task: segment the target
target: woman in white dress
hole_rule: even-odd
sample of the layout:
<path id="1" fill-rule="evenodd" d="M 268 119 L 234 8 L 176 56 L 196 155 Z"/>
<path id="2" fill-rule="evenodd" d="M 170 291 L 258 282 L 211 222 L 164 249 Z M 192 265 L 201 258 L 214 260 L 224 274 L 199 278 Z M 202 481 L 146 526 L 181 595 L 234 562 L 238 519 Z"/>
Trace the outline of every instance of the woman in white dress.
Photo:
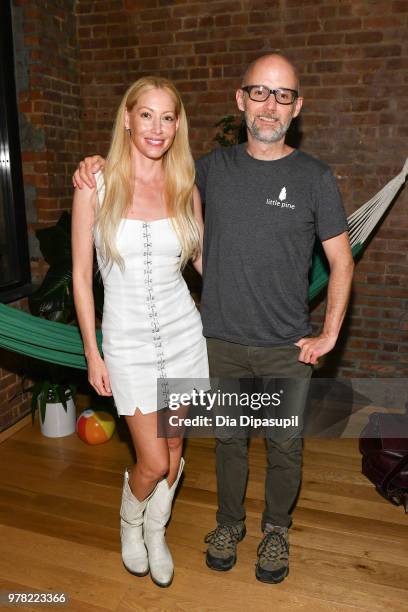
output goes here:
<path id="1" fill-rule="evenodd" d="M 183 469 L 182 438 L 158 438 L 157 433 L 157 410 L 167 405 L 173 379 L 204 379 L 208 377 L 208 362 L 200 317 L 180 271 L 190 257 L 200 274 L 203 225 L 200 198 L 194 183 L 194 163 L 189 147 L 186 115 L 180 96 L 172 83 L 164 78 L 146 77 L 138 80 L 126 91 L 118 110 L 105 170 L 96 177 L 96 190 L 85 186 L 75 191 L 72 219 L 73 278 L 75 303 L 87 361 L 89 381 L 100 395 L 113 395 L 118 414 L 126 418 L 138 460 L 131 470 L 125 470 L 121 511 L 122 560 L 127 570 L 140 577 L 150 572 L 153 582 L 167 587 L 173 579 L 173 562 L 164 538 L 165 526 L 170 516 L 173 497 Z M 103 341 L 103 359 L 97 348 L 92 287 L 93 247 L 94 243 L 104 284 Z M 197 386 L 191 381 L 190 389 Z"/>

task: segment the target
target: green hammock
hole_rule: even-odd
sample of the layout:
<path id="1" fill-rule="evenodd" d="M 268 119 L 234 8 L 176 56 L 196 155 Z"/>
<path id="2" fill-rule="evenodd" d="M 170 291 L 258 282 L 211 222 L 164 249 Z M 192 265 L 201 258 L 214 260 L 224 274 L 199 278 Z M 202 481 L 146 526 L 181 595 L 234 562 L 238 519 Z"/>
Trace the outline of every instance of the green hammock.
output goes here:
<path id="1" fill-rule="evenodd" d="M 81 369 L 87 369 L 81 336 L 78 327 L 36 317 L 15 308 L 0 304 L 0 347 L 38 359 L 60 365 Z M 404 166 L 403 170 L 372 198 L 348 217 L 350 241 L 354 259 L 363 249 L 365 243 L 379 221 L 391 204 L 395 196 L 403 184 L 408 173 L 408 158 Z M 321 247 L 316 249 L 313 259 L 310 279 L 309 300 L 314 299 L 327 284 L 329 275 L 328 265 Z M 102 341 L 101 331 L 97 330 L 97 339 L 100 350 Z"/>

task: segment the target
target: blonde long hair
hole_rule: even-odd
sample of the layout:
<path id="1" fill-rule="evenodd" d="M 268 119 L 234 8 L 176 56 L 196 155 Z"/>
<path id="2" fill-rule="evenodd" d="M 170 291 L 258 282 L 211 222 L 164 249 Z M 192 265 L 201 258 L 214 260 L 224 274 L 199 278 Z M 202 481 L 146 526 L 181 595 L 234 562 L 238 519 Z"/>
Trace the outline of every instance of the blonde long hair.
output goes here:
<path id="1" fill-rule="evenodd" d="M 164 193 L 168 214 L 181 245 L 180 267 L 183 268 L 190 258 L 195 258 L 200 250 L 200 233 L 193 211 L 193 192 L 195 177 L 195 167 L 188 140 L 188 125 L 185 111 L 180 95 L 172 82 L 163 77 L 147 76 L 139 79 L 128 88 L 119 106 L 114 125 L 110 147 L 104 172 L 105 194 L 96 218 L 96 224 L 101 240 L 101 248 L 104 264 L 115 262 L 124 270 L 124 262 L 116 246 L 116 235 L 119 224 L 126 213 L 132 198 L 131 140 L 125 129 L 125 111 L 130 112 L 142 94 L 152 89 L 164 89 L 169 93 L 175 104 L 175 111 L 179 124 L 173 143 L 163 156 L 164 174 Z"/>

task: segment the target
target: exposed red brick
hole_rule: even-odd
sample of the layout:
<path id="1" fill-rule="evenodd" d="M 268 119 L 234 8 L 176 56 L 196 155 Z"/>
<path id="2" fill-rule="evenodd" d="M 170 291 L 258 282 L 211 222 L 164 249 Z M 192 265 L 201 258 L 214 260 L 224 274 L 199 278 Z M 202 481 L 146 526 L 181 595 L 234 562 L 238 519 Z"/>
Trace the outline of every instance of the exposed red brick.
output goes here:
<path id="1" fill-rule="evenodd" d="M 361 30 L 361 18 L 338 18 L 336 19 L 329 19 L 324 22 L 324 31 L 329 32 L 334 31 Z"/>
<path id="2" fill-rule="evenodd" d="M 376 43 L 380 42 L 383 38 L 383 33 L 379 31 L 370 32 L 372 31 L 363 32 L 359 31 L 354 33 L 345 33 L 345 44 L 356 44 L 358 45 L 372 43 Z"/>
<path id="3" fill-rule="evenodd" d="M 286 34 L 308 33 L 311 32 L 318 32 L 322 30 L 321 22 L 317 20 L 309 20 L 311 21 L 295 22 L 286 24 L 284 30 Z"/>

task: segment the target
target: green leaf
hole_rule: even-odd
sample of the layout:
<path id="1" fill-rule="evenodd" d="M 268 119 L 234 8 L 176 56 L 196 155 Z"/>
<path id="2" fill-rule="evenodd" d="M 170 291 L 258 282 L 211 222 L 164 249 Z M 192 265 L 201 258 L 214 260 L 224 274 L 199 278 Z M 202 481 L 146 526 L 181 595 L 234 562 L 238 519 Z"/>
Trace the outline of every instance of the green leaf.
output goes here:
<path id="1" fill-rule="evenodd" d="M 41 421 L 44 425 L 45 420 L 46 410 L 47 397 L 43 392 L 40 396 L 40 411 Z"/>
<path id="2" fill-rule="evenodd" d="M 67 392 L 68 393 L 69 391 L 69 395 L 67 394 L 67 395 L 68 399 L 70 398 L 74 399 L 76 394 L 76 391 L 77 389 L 75 384 L 69 384 L 68 387 Z"/>
<path id="3" fill-rule="evenodd" d="M 29 298 L 29 304 L 30 310 L 33 315 L 64 323 L 71 323 L 76 321 L 76 317 L 73 297 L 72 274 L 71 229 L 71 216 L 68 212 L 64 211 L 55 226 L 37 230 L 36 235 L 40 243 L 40 248 L 44 258 L 50 266 L 41 285 Z M 95 310 L 98 317 L 102 319 L 103 307 L 103 285 L 94 253 L 94 270 L 93 277 Z"/>
<path id="4" fill-rule="evenodd" d="M 66 389 L 59 388 L 59 395 L 61 399 L 60 400 L 64 408 L 65 412 L 67 412 L 67 402 L 66 393 Z"/>
<path id="5" fill-rule="evenodd" d="M 74 308 L 72 282 L 72 266 L 71 262 L 63 261 L 58 264 L 51 267 L 48 271 L 41 285 L 29 298 L 29 304 L 32 314 L 45 317 L 54 320 L 65 322 L 74 318 Z"/>

